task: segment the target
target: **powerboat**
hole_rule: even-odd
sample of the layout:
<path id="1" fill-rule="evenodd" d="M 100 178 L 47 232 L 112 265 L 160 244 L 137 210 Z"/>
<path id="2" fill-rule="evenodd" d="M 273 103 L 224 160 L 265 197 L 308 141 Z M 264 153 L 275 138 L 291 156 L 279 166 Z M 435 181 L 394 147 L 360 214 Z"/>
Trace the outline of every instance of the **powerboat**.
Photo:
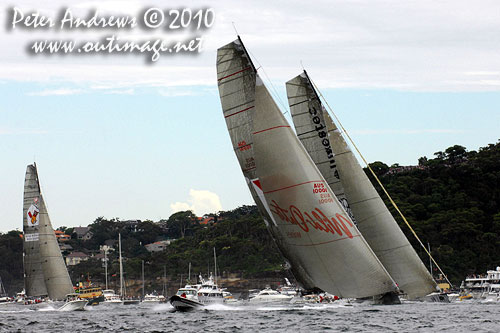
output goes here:
<path id="1" fill-rule="evenodd" d="M 294 296 L 288 295 L 284 295 L 275 290 L 272 289 L 268 287 L 267 288 L 259 292 L 256 296 L 253 297 L 248 301 L 257 303 L 258 302 L 289 302 L 293 297 Z"/>
<path id="2" fill-rule="evenodd" d="M 210 275 L 209 280 L 204 280 L 200 274 L 199 278 L 201 285 L 197 291 L 198 298 L 200 302 L 204 304 L 215 303 L 220 303 L 224 302 L 225 298 L 224 297 L 223 292 L 214 281 L 213 275 Z"/>
<path id="3" fill-rule="evenodd" d="M 110 289 L 105 289 L 107 290 L 103 290 L 104 299 L 104 303 L 121 303 L 121 299 L 119 295 L 115 294 L 114 290 Z"/>
<path id="4" fill-rule="evenodd" d="M 181 311 L 190 311 L 204 306 L 204 304 L 199 301 L 198 296 L 198 290 L 190 286 L 188 286 L 179 289 L 176 295 L 173 295 L 170 299 L 170 303 L 176 310 Z"/>
<path id="5" fill-rule="evenodd" d="M 56 310 L 58 311 L 83 311 L 86 304 L 87 304 L 88 300 L 82 299 L 80 298 L 78 294 L 74 293 L 76 294 L 68 294 L 66 298 L 65 302 L 61 307 Z"/>
<path id="6" fill-rule="evenodd" d="M 162 295 L 150 294 L 146 294 L 144 297 L 143 302 L 165 302 L 165 297 Z"/>

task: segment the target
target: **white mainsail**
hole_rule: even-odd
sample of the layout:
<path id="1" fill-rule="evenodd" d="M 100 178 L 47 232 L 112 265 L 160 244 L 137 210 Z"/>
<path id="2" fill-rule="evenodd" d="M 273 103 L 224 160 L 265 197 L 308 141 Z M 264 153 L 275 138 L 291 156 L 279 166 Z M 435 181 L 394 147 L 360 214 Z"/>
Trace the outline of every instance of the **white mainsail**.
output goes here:
<path id="1" fill-rule="evenodd" d="M 26 295 L 30 297 L 36 297 L 48 295 L 44 280 L 42 265 L 42 261 L 40 253 L 39 228 L 40 223 L 39 208 L 40 191 L 36 169 L 35 165 L 28 165 L 25 176 L 23 208 L 23 250 L 24 254 L 23 258 L 24 274 L 24 278 Z"/>
<path id="2" fill-rule="evenodd" d="M 255 88 L 258 75 L 240 39 L 238 39 L 218 49 L 217 54 L 217 75 L 221 104 L 234 150 L 250 191 L 262 216 L 268 227 L 269 231 L 283 255 L 290 262 L 292 271 L 296 279 L 307 289 L 312 289 L 316 287 L 311 278 L 288 252 L 282 236 L 278 231 L 267 206 L 259 187 L 254 184 L 259 182 L 256 178 L 253 141 L 253 117 L 255 110 Z"/>
<path id="3" fill-rule="evenodd" d="M 359 230 L 377 256 L 401 290 L 411 299 L 424 296 L 436 290 L 437 285 L 394 219 L 361 167 L 331 118 L 323 107 L 309 78 L 305 72 L 287 82 L 287 91 L 291 112 L 296 130 L 300 138 L 311 157 L 326 178 L 337 180 L 348 203 L 348 207 L 352 212 L 356 219 Z M 332 149 L 335 167 L 338 177 L 332 177 L 333 168 L 321 168 L 328 153 L 325 143 Z M 328 134 L 324 137 L 320 137 L 320 132 Z"/>
<path id="4" fill-rule="evenodd" d="M 26 283 L 35 286 L 39 289 L 30 292 L 27 296 L 37 296 L 48 295 L 51 300 L 61 300 L 65 298 L 67 294 L 73 293 L 73 287 L 54 232 L 40 188 L 36 166 L 34 163 L 33 165 L 28 165 L 26 174 L 25 185 L 24 208 L 23 212 L 24 218 L 24 232 L 25 256 L 24 261 L 26 278 L 25 279 Z M 38 250 L 31 242 L 38 242 Z"/>
<path id="5" fill-rule="evenodd" d="M 306 274 L 314 286 L 342 297 L 365 297 L 378 295 L 397 290 L 396 285 L 367 244 L 340 204 L 286 121 L 267 90 L 254 70 L 254 79 L 237 83 L 221 85 L 221 81 L 251 70 L 234 65 L 239 62 L 231 58 L 247 59 L 248 57 L 239 40 L 225 46 L 218 50 L 218 70 L 219 88 L 222 106 L 235 151 L 245 176 L 251 183 L 250 190 L 261 211 L 286 258 L 290 260 L 292 267 L 297 266 Z M 250 105 L 241 103 L 241 94 L 244 89 L 252 91 L 253 103 Z M 239 147 L 245 147 L 250 143 L 251 149 L 250 157 L 241 156 Z M 240 141 L 242 126 L 248 127 L 244 130 L 245 142 Z M 252 175 L 245 164 L 251 158 Z M 245 118 L 233 117 L 245 113 Z"/>

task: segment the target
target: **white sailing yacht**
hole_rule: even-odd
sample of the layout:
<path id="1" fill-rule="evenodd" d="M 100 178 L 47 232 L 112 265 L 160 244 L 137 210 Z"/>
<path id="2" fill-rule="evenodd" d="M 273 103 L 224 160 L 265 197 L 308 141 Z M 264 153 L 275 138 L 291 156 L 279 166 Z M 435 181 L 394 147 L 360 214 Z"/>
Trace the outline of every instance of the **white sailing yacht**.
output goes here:
<path id="1" fill-rule="evenodd" d="M 40 188 L 36 164 L 27 166 L 24 188 L 23 217 L 23 233 L 25 288 L 27 297 L 38 298 L 48 298 L 54 301 L 67 300 L 58 310 L 65 311 L 83 310 L 87 301 L 79 299 L 75 293 L 55 235 Z"/>
<path id="2" fill-rule="evenodd" d="M 307 289 L 318 288 L 338 296 L 352 298 L 375 297 L 383 301 L 397 301 L 393 294 L 400 289 L 382 264 L 343 207 L 278 108 L 259 76 L 239 36 L 238 39 L 217 50 L 217 76 L 222 108 L 235 153 L 255 202 L 281 252 L 290 263 L 295 277 Z M 328 194 L 332 201 L 322 201 L 322 194 Z"/>
<path id="3" fill-rule="evenodd" d="M 324 107 L 306 71 L 286 83 L 287 96 L 294 125 L 298 137 L 339 201 L 343 203 L 346 212 L 351 216 L 355 216 L 358 228 L 369 245 L 388 272 L 398 285 L 402 293 L 406 294 L 409 299 L 421 298 L 438 290 L 436 283 L 400 228 L 360 165 L 344 139 L 340 131 Z M 320 200 L 324 202 L 333 200 L 329 193 L 323 192 Z"/>

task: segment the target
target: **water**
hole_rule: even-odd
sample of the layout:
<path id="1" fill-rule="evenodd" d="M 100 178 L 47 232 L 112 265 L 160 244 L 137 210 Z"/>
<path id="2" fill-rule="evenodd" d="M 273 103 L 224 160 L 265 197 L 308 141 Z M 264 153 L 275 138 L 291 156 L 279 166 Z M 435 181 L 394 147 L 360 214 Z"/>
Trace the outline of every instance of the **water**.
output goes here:
<path id="1" fill-rule="evenodd" d="M 170 304 L 144 304 L 125 306 L 118 304 L 102 304 L 80 312 L 59 312 L 49 309 L 35 311 L 24 305 L 0 305 L 0 332 L 72 332 L 82 331 L 89 332 L 118 331 L 147 332 L 197 331 L 216 332 L 254 332 L 258 331 L 279 332 L 321 332 L 325 331 L 340 332 L 432 332 L 440 331 L 457 332 L 500 332 L 500 303 L 480 303 L 464 302 L 450 304 L 428 303 L 408 303 L 400 305 L 386 306 L 360 305 L 346 306 L 340 303 L 312 305 L 256 305 L 245 303 L 226 305 L 211 305 L 205 309 L 186 313 L 174 312 Z"/>

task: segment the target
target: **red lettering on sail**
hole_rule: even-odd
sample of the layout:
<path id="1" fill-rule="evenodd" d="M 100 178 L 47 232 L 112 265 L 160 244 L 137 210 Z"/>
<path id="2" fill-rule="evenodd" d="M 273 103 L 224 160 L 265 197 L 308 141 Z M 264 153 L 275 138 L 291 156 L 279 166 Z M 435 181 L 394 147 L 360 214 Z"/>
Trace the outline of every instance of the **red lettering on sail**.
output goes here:
<path id="1" fill-rule="evenodd" d="M 341 236 L 345 234 L 348 238 L 353 238 L 353 235 L 350 229 L 356 230 L 350 220 L 338 213 L 334 217 L 329 218 L 318 208 L 316 208 L 310 212 L 302 211 L 294 205 L 290 205 L 288 210 L 281 207 L 273 200 L 270 206 L 272 212 L 278 216 L 281 220 L 298 226 L 305 232 L 309 232 L 309 226 L 317 230 L 328 233 L 335 234 Z"/>

